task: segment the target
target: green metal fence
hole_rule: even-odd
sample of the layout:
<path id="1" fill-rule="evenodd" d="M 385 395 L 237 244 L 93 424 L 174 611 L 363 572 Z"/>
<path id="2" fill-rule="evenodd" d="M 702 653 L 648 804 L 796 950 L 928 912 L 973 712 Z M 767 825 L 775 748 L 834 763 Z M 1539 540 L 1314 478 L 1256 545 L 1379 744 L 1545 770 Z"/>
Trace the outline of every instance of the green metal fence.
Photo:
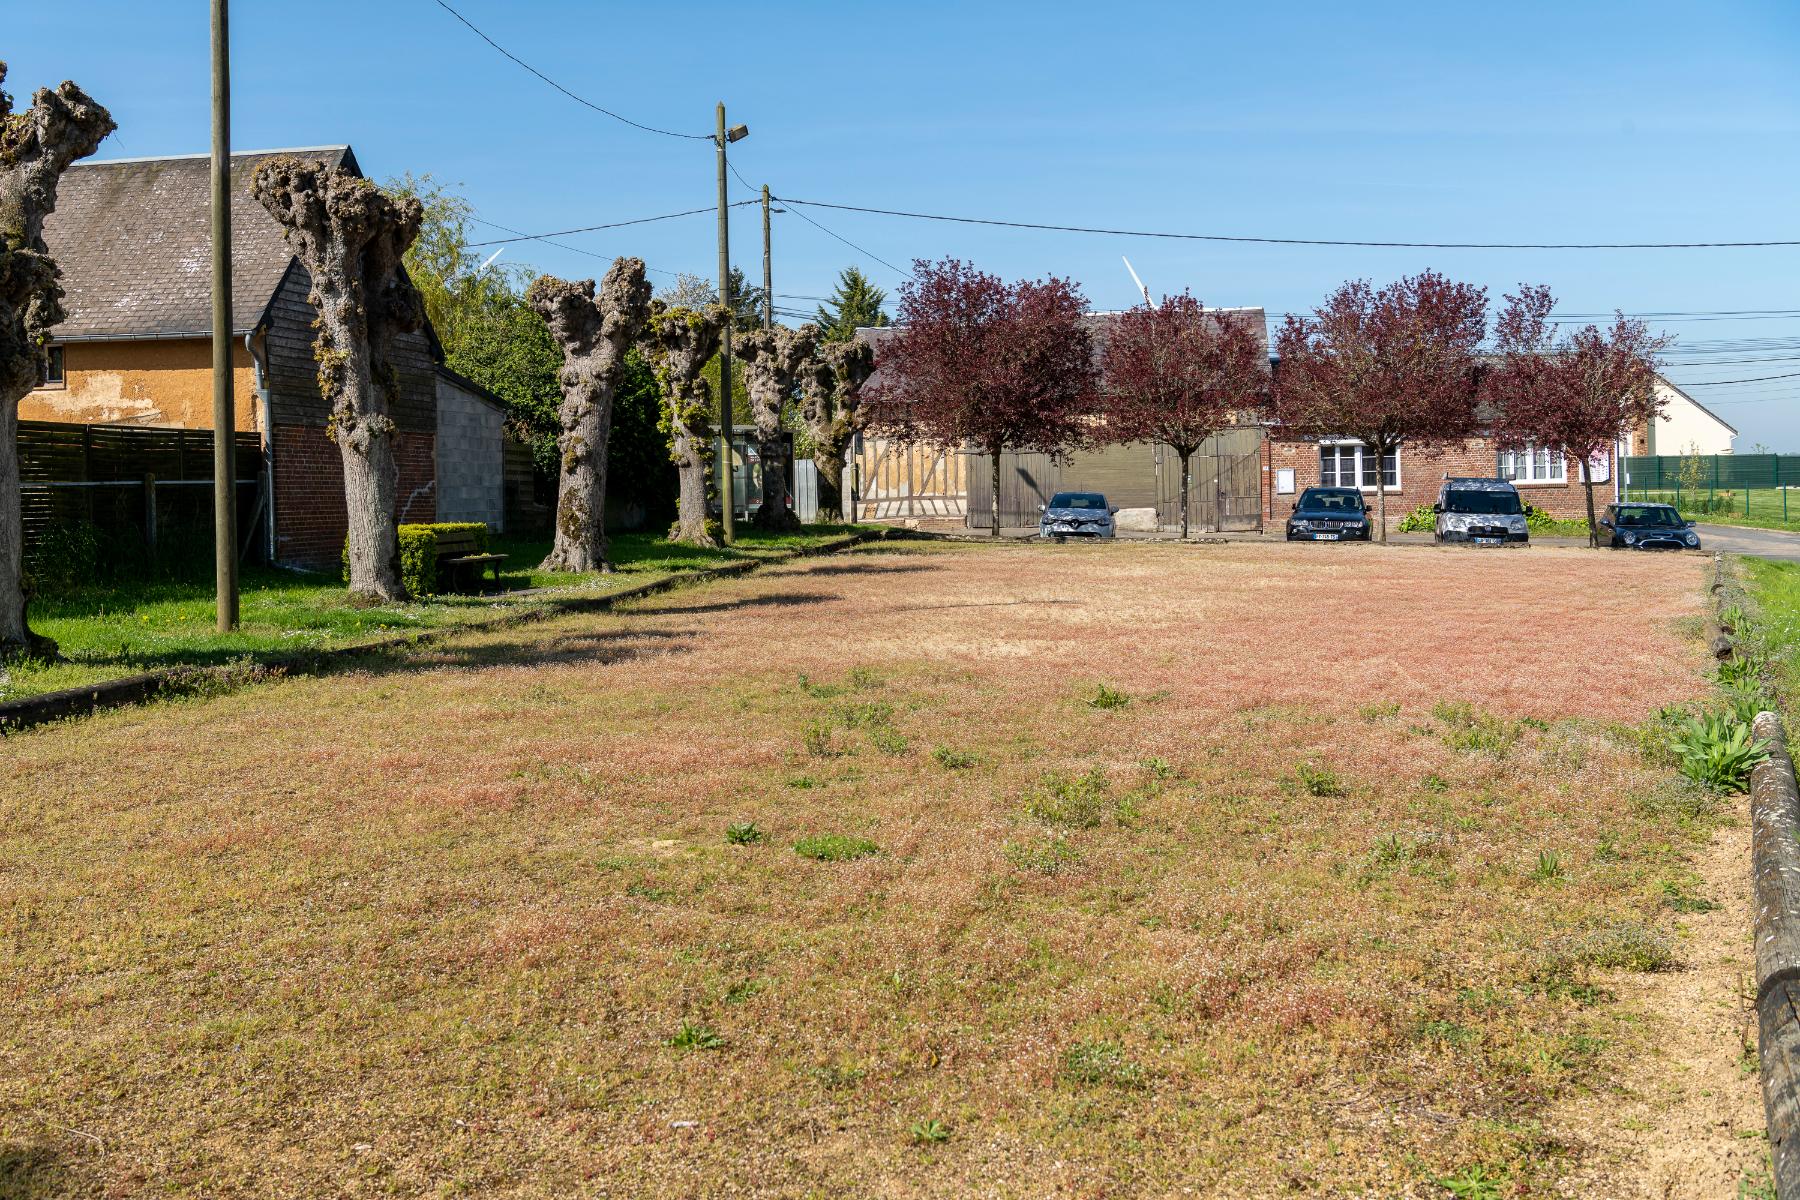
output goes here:
<path id="1" fill-rule="evenodd" d="M 1696 455 L 1627 456 L 1623 460 L 1622 490 L 1626 499 L 1672 502 L 1687 516 L 1708 516 L 1757 524 L 1782 525 L 1800 523 L 1800 494 L 1790 500 L 1789 491 L 1800 488 L 1800 455 L 1760 454 Z"/>

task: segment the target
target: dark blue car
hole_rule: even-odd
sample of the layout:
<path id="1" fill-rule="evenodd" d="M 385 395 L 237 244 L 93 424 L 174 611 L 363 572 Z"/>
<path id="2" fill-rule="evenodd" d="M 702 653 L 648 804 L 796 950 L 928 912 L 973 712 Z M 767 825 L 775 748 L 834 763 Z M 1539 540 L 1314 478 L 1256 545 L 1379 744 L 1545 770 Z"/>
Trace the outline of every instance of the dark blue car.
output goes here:
<path id="1" fill-rule="evenodd" d="M 1314 487 L 1304 490 L 1286 524 L 1286 540 L 1338 541 L 1343 540 L 1370 540 L 1371 525 L 1361 492 L 1352 488 L 1330 487 Z"/>

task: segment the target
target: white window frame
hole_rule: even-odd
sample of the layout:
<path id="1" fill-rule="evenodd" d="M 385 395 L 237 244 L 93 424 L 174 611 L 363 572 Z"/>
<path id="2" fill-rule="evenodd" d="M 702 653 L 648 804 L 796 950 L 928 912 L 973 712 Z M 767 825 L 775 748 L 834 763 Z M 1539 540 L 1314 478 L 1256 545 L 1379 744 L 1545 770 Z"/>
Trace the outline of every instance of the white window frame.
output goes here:
<path id="1" fill-rule="evenodd" d="M 1562 486 L 1568 483 L 1568 456 L 1559 451 L 1528 445 L 1520 451 L 1503 451 L 1499 453 L 1496 467 L 1498 476 L 1520 486 Z"/>
<path id="2" fill-rule="evenodd" d="M 1337 451 L 1334 456 L 1341 467 L 1344 457 L 1341 451 L 1353 448 L 1356 452 L 1354 458 L 1358 491 L 1376 493 L 1380 470 L 1371 471 L 1373 456 L 1359 439 L 1322 439 L 1318 443 L 1321 455 L 1320 464 L 1321 486 L 1353 486 L 1344 482 L 1339 471 L 1334 468 L 1335 483 L 1325 484 L 1323 465 L 1324 453 L 1328 448 Z M 1391 454 L 1394 461 L 1394 483 L 1381 485 L 1380 490 L 1388 494 L 1402 492 L 1404 483 L 1400 452 L 1398 448 Z"/>

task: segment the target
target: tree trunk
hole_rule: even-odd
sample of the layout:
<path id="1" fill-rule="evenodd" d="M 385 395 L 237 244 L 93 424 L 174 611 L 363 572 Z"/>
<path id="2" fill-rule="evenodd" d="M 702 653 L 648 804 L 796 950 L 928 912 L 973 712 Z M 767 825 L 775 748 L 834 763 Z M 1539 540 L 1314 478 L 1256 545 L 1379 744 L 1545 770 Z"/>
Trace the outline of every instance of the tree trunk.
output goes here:
<path id="1" fill-rule="evenodd" d="M 1388 529 L 1386 517 L 1386 498 L 1387 490 L 1382 476 L 1381 459 L 1386 456 L 1378 454 L 1376 470 L 1377 512 L 1378 540 L 1385 545 L 1388 541 Z"/>
<path id="2" fill-rule="evenodd" d="M 1597 527 L 1595 523 L 1596 515 L 1594 497 L 1594 486 L 1592 476 L 1592 470 L 1585 466 L 1583 469 L 1584 485 L 1588 523 L 1589 548 L 1599 548 L 1600 544 Z"/>
<path id="3" fill-rule="evenodd" d="M 329 433 L 340 449 L 347 520 L 348 589 L 353 599 L 369 603 L 400 603 L 408 597 L 401 579 L 396 517 L 398 476 L 392 441 L 395 427 L 375 383 L 368 337 L 360 312 L 361 302 L 350 298 L 334 279 L 314 279 L 314 295 L 319 316 L 315 347 L 322 380 L 336 389 Z"/>
<path id="4" fill-rule="evenodd" d="M 613 401 L 625 355 L 649 320 L 651 298 L 641 259 L 619 257 L 598 285 L 591 279 L 573 283 L 550 276 L 540 276 L 527 288 L 526 301 L 542 318 L 562 353 L 558 499 L 553 547 L 541 569 L 559 572 L 609 572 L 604 526 L 608 453 Z"/>
<path id="5" fill-rule="evenodd" d="M 31 633 L 27 623 L 17 429 L 19 402 L 36 385 L 45 339 L 64 316 L 57 269 L 42 235 L 44 220 L 55 209 L 60 178 L 72 162 L 92 154 L 116 127 L 108 112 L 71 81 L 54 88 L 38 90 L 28 110 L 13 112 L 10 97 L 0 90 L 0 287 L 0 659 L 20 654 L 54 657 L 55 643 Z M 8 69 L 0 62 L 0 87 Z"/>
<path id="6" fill-rule="evenodd" d="M 996 538 L 1000 536 L 999 496 L 1001 475 L 1001 451 L 997 449 L 990 453 L 991 470 L 990 524 L 990 536 Z"/>
<path id="7" fill-rule="evenodd" d="M 1178 448 L 1181 466 L 1181 493 L 1180 516 L 1181 539 L 1185 541 L 1189 536 L 1190 471 L 1191 449 L 1185 450 Z"/>
<path id="8" fill-rule="evenodd" d="M 607 457 L 613 390 L 607 380 L 583 373 L 577 382 L 569 381 L 565 370 L 564 399 L 559 412 L 562 432 L 559 438 L 560 472 L 553 548 L 541 566 L 544 570 L 562 572 L 607 572 L 612 569 L 606 558 L 604 519 Z"/>
<path id="9" fill-rule="evenodd" d="M 695 435 L 684 426 L 676 425 L 673 430 L 673 456 L 677 467 L 678 487 L 678 512 L 676 524 L 670 531 L 669 540 L 709 548 L 717 546 L 709 528 L 706 482 L 707 467 L 705 454 L 707 439 Z"/>
<path id="10" fill-rule="evenodd" d="M 0 398 L 0 660 L 20 654 L 51 659 L 57 655 L 56 642 L 31 632 L 27 618 L 28 595 L 23 579 L 23 548 L 19 458 L 17 444 L 19 396 Z"/>
<path id="11" fill-rule="evenodd" d="M 847 499 L 843 490 L 843 478 L 845 470 L 844 446 L 819 445 L 813 460 L 817 469 L 818 477 L 819 509 L 821 513 L 836 513 L 846 524 L 851 519 L 846 516 Z"/>
<path id="12" fill-rule="evenodd" d="M 799 529 L 801 524 L 789 504 L 786 458 L 787 444 L 779 424 L 779 407 L 773 413 L 772 429 L 764 430 L 764 416 L 759 407 L 757 415 L 759 464 L 762 489 L 762 501 L 753 523 L 756 529 L 774 532 L 787 532 Z"/>

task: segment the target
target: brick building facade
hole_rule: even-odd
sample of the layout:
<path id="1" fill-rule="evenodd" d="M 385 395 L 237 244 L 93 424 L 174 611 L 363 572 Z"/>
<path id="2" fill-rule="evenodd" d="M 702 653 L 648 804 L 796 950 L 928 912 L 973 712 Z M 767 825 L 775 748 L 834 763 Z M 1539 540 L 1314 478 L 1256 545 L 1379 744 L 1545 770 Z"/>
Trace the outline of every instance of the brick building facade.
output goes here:
<path id="1" fill-rule="evenodd" d="M 21 407 L 27 417 L 74 423 L 117 423 L 211 429 L 210 159 L 196 155 L 79 163 L 66 173 L 44 235 L 61 269 L 68 318 L 55 329 L 51 368 Z M 262 523 L 254 533 L 265 558 L 290 565 L 335 571 L 347 528 L 340 450 L 325 436 L 330 412 L 320 392 L 312 347 L 314 311 L 307 298 L 311 282 L 285 242 L 281 228 L 249 194 L 249 182 L 258 164 L 280 153 L 310 158 L 360 174 L 349 146 L 236 154 L 231 161 L 234 383 L 237 429 L 258 431 L 263 438 Z M 400 398 L 394 406 L 400 520 L 435 521 L 438 509 L 436 448 L 441 351 L 429 327 L 399 345 Z M 495 496 L 504 489 L 498 423 L 492 420 L 493 454 L 479 457 L 466 445 L 458 465 L 486 464 Z"/>

